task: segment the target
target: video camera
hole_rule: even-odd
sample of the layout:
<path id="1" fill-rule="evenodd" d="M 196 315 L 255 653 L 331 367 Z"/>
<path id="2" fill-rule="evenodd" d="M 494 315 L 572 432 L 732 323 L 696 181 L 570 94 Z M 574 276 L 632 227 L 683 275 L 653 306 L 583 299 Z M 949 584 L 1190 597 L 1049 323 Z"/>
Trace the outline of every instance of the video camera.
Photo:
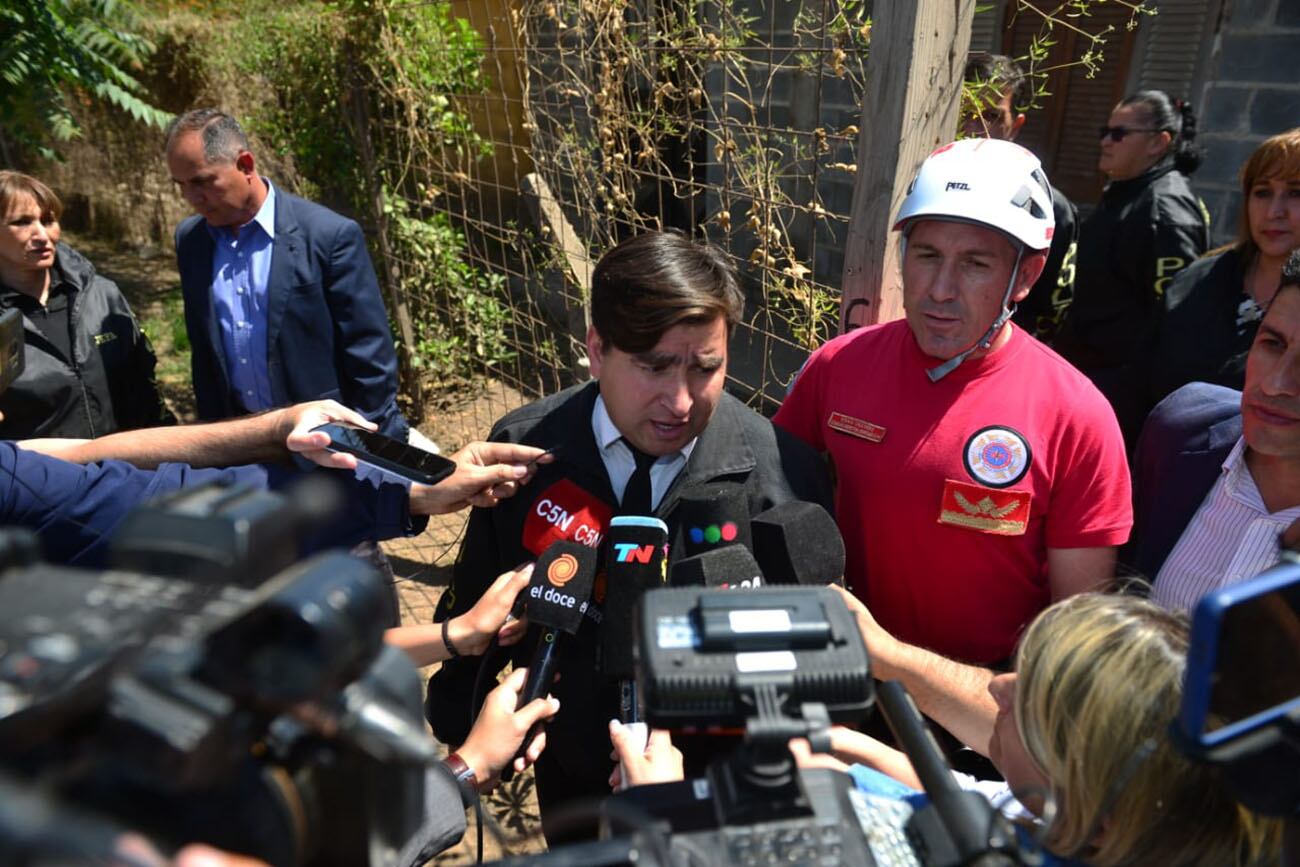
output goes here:
<path id="1" fill-rule="evenodd" d="M 744 743 L 733 755 L 714 762 L 703 779 L 630 788 L 600 802 L 602 839 L 501 862 L 516 867 L 600 867 L 692 865 L 939 865 L 1016 863 L 1015 835 L 982 795 L 958 791 L 942 753 L 902 686 L 890 681 L 873 690 L 867 654 L 853 615 L 830 587 L 773 587 L 719 590 L 687 586 L 646 591 L 637 618 L 637 682 L 651 726 L 693 730 L 744 728 Z M 849 776 L 830 769 L 798 769 L 787 745 L 791 738 L 808 737 L 815 751 L 828 752 L 830 724 L 860 722 L 878 697 L 890 724 L 916 766 L 932 803 L 917 811 L 904 802 L 858 791 Z"/>
<path id="2" fill-rule="evenodd" d="M 379 572 L 353 556 L 326 553 L 298 563 L 285 527 L 294 525 L 294 507 L 277 493 L 215 485 L 181 492 L 135 515 L 113 541 L 116 568 L 96 573 L 40 563 L 35 536 L 16 530 L 0 530 L 0 864 L 107 862 L 123 829 L 143 833 L 165 851 L 189 842 L 204 842 L 281 865 L 397 865 L 417 860 L 425 817 L 425 764 L 437 758 L 422 725 L 419 676 L 403 654 L 382 644 L 389 590 Z M 145 562 L 161 569 L 159 575 L 138 570 Z"/>

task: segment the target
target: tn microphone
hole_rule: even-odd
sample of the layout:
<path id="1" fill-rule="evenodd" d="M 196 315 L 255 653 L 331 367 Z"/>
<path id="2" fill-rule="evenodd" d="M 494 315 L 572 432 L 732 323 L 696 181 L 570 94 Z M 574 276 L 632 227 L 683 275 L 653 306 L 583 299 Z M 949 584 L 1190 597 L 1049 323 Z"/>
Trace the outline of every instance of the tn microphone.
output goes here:
<path id="1" fill-rule="evenodd" d="M 658 518 L 642 516 L 619 516 L 612 519 L 608 528 L 605 593 L 601 626 L 601 667 L 606 676 L 620 681 L 620 720 L 628 726 L 642 752 L 648 738 L 648 730 L 641 719 L 635 679 L 634 639 L 636 612 L 645 591 L 666 585 L 667 525 Z"/>

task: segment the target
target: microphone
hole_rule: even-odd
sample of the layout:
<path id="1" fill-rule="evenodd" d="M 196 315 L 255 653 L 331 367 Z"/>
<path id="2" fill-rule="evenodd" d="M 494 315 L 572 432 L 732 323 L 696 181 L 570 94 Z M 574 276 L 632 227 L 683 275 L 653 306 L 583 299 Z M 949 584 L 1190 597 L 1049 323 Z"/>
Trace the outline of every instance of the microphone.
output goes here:
<path id="1" fill-rule="evenodd" d="M 559 541 L 550 545 L 537 561 L 529 583 L 525 605 L 530 622 L 541 628 L 538 643 L 528 667 L 528 675 L 518 703 L 520 709 L 536 698 L 545 696 L 552 683 L 558 658 L 559 639 L 562 634 L 577 634 L 594 584 L 597 554 L 595 550 L 577 542 Z"/>
<path id="2" fill-rule="evenodd" d="M 747 588 L 763 586 L 763 574 L 753 554 L 743 546 L 732 544 L 674 562 L 670 572 L 670 582 L 673 587 L 692 586 L 704 586 L 714 588 Z"/>
<path id="3" fill-rule="evenodd" d="M 842 586 L 845 569 L 845 545 L 834 519 L 820 504 L 793 500 L 771 508 L 754 517 L 752 521 L 753 551 L 764 576 L 769 584 L 836 585 Z"/>
<path id="4" fill-rule="evenodd" d="M 560 540 L 551 544 L 537 560 L 526 593 L 526 609 L 530 622 L 540 628 L 538 642 L 528 666 L 526 681 L 517 703 L 517 710 L 548 693 L 554 679 L 561 636 L 578 632 L 591 594 L 595 578 L 597 550 L 577 542 Z M 542 723 L 538 722 L 528 733 L 520 747 L 520 756 L 539 731 Z M 508 782 L 513 775 L 513 762 L 502 770 L 501 779 Z"/>
<path id="5" fill-rule="evenodd" d="M 715 482 L 693 487 L 682 494 L 675 515 L 681 534 L 682 557 L 690 557 L 731 544 L 739 544 L 752 549 L 749 506 L 744 486 L 737 482 Z"/>
<path id="6" fill-rule="evenodd" d="M 635 680 L 634 637 L 635 612 L 645 591 L 665 585 L 668 526 L 658 518 L 639 516 L 617 516 L 609 524 L 605 590 L 601 628 L 601 663 L 603 672 L 620 683 L 620 720 L 628 726 L 640 752 L 645 750 L 649 730 L 641 720 Z"/>
<path id="7" fill-rule="evenodd" d="M 883 681 L 877 685 L 876 697 L 890 729 L 911 762 L 930 802 L 929 806 L 915 815 L 912 821 L 918 831 L 928 827 L 933 832 L 924 835 L 924 839 L 943 840 L 951 845 L 953 859 L 941 859 L 946 863 L 970 864 L 979 867 L 1009 867 L 1015 862 L 1002 853 L 1012 845 L 1015 837 L 986 798 L 977 792 L 963 790 L 952 776 L 951 769 L 931 731 L 905 688 L 898 681 Z"/>
<path id="8" fill-rule="evenodd" d="M 534 556 L 540 556 L 556 542 L 564 540 L 576 542 L 593 549 L 599 549 L 605 537 L 606 530 L 614 510 L 599 498 L 567 479 L 559 479 L 541 491 L 528 509 L 521 536 L 521 544 Z"/>

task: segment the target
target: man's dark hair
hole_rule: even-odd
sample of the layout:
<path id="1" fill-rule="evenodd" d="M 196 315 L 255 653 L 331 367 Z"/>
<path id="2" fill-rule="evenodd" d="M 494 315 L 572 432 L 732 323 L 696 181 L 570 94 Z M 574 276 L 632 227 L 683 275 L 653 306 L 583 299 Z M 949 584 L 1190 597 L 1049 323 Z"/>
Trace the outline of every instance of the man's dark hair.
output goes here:
<path id="1" fill-rule="evenodd" d="M 743 313 L 743 297 L 731 266 L 722 250 L 706 243 L 697 243 L 677 232 L 650 231 L 623 241 L 603 255 L 592 273 L 591 313 L 593 325 L 601 340 L 628 354 L 649 351 L 673 326 L 706 324 L 722 316 L 727 324 L 728 335 Z"/>
<path id="2" fill-rule="evenodd" d="M 203 108 L 183 113 L 171 121 L 165 131 L 164 153 L 168 153 L 179 136 L 191 132 L 201 133 L 205 161 L 210 164 L 233 162 L 242 150 L 249 150 L 248 139 L 238 122 L 228 114 L 216 108 Z"/>
<path id="3" fill-rule="evenodd" d="M 1023 111 L 1032 101 L 1032 88 L 1029 80 L 1015 60 L 1005 55 L 982 52 L 969 54 L 962 80 L 968 84 L 996 87 L 998 95 L 1010 90 L 1012 94 L 1012 109 L 1017 112 Z"/>
<path id="4" fill-rule="evenodd" d="M 1280 287 L 1295 286 L 1300 286 L 1300 247 L 1292 250 L 1283 266 Z"/>

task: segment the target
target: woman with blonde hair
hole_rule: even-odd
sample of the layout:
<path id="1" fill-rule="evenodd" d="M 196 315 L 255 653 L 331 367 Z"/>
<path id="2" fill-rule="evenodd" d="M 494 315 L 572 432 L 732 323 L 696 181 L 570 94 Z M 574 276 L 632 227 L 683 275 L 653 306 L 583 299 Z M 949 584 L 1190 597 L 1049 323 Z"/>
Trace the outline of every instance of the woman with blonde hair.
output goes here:
<path id="1" fill-rule="evenodd" d="M 1300 126 L 1266 139 L 1252 154 L 1240 171 L 1241 202 L 1236 241 L 1201 258 L 1175 276 L 1163 296 L 1164 313 L 1151 369 L 1151 386 L 1156 402 L 1187 382 L 1203 381 L 1241 389 L 1244 381 L 1245 358 L 1266 308 L 1280 284 L 1282 268 L 1291 250 L 1300 247 Z"/>
<path id="2" fill-rule="evenodd" d="M 0 439 L 40 437 L 92 438 L 120 430 L 151 426 L 175 421 L 162 405 L 154 378 L 155 357 L 130 308 L 116 285 L 98 274 L 81 254 L 60 241 L 62 204 L 56 193 L 38 179 L 15 171 L 0 171 L 0 310 L 19 310 L 23 318 L 25 372 L 0 395 Z"/>
<path id="3" fill-rule="evenodd" d="M 984 792 L 1008 814 L 1032 819 L 1047 850 L 1059 857 L 1091 865 L 1251 865 L 1277 862 L 1282 824 L 1250 813 L 1233 801 L 1213 768 L 1188 761 L 1171 744 L 1166 731 L 1179 712 L 1188 647 L 1187 619 L 1136 596 L 1080 593 L 1050 606 L 1029 626 L 1018 648 L 1015 673 L 995 676 L 988 688 L 999 709 L 983 743 L 971 745 L 985 751 L 1005 778 L 1006 784 L 962 782 Z M 919 784 L 905 755 L 860 733 L 838 728 L 833 731 L 833 754 L 842 762 L 860 762 L 914 787 Z"/>

